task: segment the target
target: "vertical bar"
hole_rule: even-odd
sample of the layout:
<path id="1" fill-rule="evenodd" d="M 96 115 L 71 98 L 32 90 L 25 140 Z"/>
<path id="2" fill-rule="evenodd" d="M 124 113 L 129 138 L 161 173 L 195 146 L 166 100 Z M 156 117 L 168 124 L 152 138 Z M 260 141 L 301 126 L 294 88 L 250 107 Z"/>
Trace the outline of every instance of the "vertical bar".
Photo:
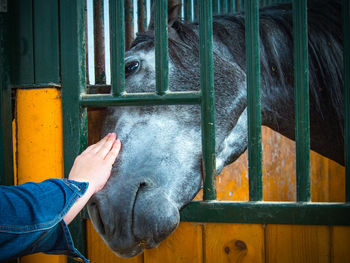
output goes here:
<path id="1" fill-rule="evenodd" d="M 159 0 L 155 0 L 155 6 L 154 10 L 155 14 L 155 49 L 156 71 L 156 89 L 158 95 L 165 95 L 168 91 L 168 30 L 167 1 Z"/>
<path id="2" fill-rule="evenodd" d="M 228 3 L 228 12 L 231 13 L 235 12 L 235 8 L 236 10 L 235 5 L 236 1 L 234 0 L 229 0 Z"/>
<path id="3" fill-rule="evenodd" d="M 308 68 L 308 43 L 307 20 L 307 0 L 295 0 L 293 3 L 293 26 L 294 48 L 294 81 L 295 103 L 295 117 L 296 125 L 295 130 L 296 152 L 297 192 L 297 201 L 310 201 L 310 142 L 309 119 L 309 91 Z"/>
<path id="4" fill-rule="evenodd" d="M 110 45 L 111 69 L 111 76 L 112 96 L 118 96 L 122 95 L 125 91 L 125 72 L 124 59 L 125 45 L 124 41 L 125 36 L 124 21 L 124 1 L 111 0 L 109 1 L 110 23 Z"/>
<path id="5" fill-rule="evenodd" d="M 104 5 L 103 0 L 94 0 L 93 4 L 94 28 L 94 48 L 95 80 L 95 84 L 102 84 L 106 83 L 105 64 L 105 46 L 104 41 L 105 43 L 104 34 Z"/>
<path id="6" fill-rule="evenodd" d="M 220 14 L 226 14 L 228 11 L 228 1 L 226 0 L 220 0 Z"/>
<path id="7" fill-rule="evenodd" d="M 262 172 L 261 163 L 262 159 L 261 138 L 261 105 L 260 82 L 260 61 L 259 38 L 259 2 L 256 0 L 246 2 L 245 21 L 246 54 L 247 64 L 246 68 L 247 72 L 247 88 L 248 110 L 248 149 L 249 171 L 249 201 L 261 201 L 263 196 L 262 187 Z"/>
<path id="8" fill-rule="evenodd" d="M 219 0 L 213 0 L 212 3 L 212 9 L 213 11 L 212 10 L 213 15 L 217 15 L 219 12 Z"/>
<path id="9" fill-rule="evenodd" d="M 12 111 L 11 98 L 10 75 L 10 57 L 11 49 L 10 40 L 9 36 L 10 32 L 10 19 L 8 6 L 7 5 L 0 8 L 0 125 L 1 123 L 0 132 L 0 185 L 13 185 L 14 178 L 13 177 L 12 132 Z"/>
<path id="10" fill-rule="evenodd" d="M 346 182 L 346 202 L 350 202 L 350 4 L 349 0 L 343 0 L 342 4 L 343 4 L 342 8 L 343 12 L 343 27 L 344 49 L 344 93 L 345 97 L 344 101 L 345 105 L 345 160 Z"/>
<path id="11" fill-rule="evenodd" d="M 85 146 L 87 140 L 86 135 L 87 131 L 86 120 L 86 109 L 80 108 L 79 103 L 80 94 L 86 91 L 85 56 L 85 25 L 84 21 L 85 5 L 85 1 L 60 0 L 60 13 L 61 65 L 62 101 L 63 120 L 65 120 L 63 125 L 64 161 L 64 166 L 65 176 L 67 177 L 72 166 L 75 158 Z M 77 249 L 86 255 L 86 234 L 84 222 L 81 212 L 69 226 Z"/>
<path id="12" fill-rule="evenodd" d="M 145 32 L 145 30 L 147 27 L 147 1 L 145 0 L 138 0 L 137 5 L 138 24 L 138 32 Z"/>
<path id="13" fill-rule="evenodd" d="M 192 20 L 192 0 L 184 0 L 184 17 L 186 22 L 191 22 Z"/>
<path id="14" fill-rule="evenodd" d="M 58 21 L 58 1 L 35 0 L 33 1 L 34 13 L 33 19 L 34 25 L 34 56 L 35 82 L 36 84 L 43 83 L 60 83 L 59 70 L 59 36 L 58 32 L 59 28 Z"/>
<path id="15" fill-rule="evenodd" d="M 14 0 L 8 2 L 12 9 L 13 18 L 11 22 L 16 30 L 12 32 L 13 36 L 13 45 L 14 50 L 20 50 L 23 52 L 14 52 L 11 63 L 16 66 L 11 69 L 12 80 L 12 84 L 30 84 L 34 83 L 34 51 L 33 28 L 33 5 L 32 0 Z"/>
<path id="16" fill-rule="evenodd" d="M 193 18 L 196 22 L 198 19 L 198 0 L 193 0 L 193 4 L 194 8 L 193 7 L 194 11 L 194 15 Z"/>
<path id="17" fill-rule="evenodd" d="M 213 43 L 212 28 L 212 4 L 211 0 L 205 0 L 201 1 L 198 1 L 199 5 L 200 55 L 200 83 L 202 95 L 201 113 L 202 137 L 203 167 L 205 181 L 204 182 L 204 189 L 203 200 L 216 200 L 215 178 L 216 174 L 215 160 L 216 162 L 215 149 L 215 118 L 214 85 L 213 57 L 212 48 Z"/>
<path id="18" fill-rule="evenodd" d="M 86 69 L 85 67 L 86 73 L 86 78 L 87 84 L 89 84 L 91 83 L 90 79 L 89 70 L 89 54 L 88 50 L 89 42 L 88 34 L 89 36 L 88 23 L 88 11 L 85 12 L 85 16 L 84 18 L 86 27 L 85 34 L 85 38 L 87 46 L 86 50 L 85 51 L 85 59 Z M 87 10 L 88 10 L 88 5 L 87 8 L 86 6 Z"/>
<path id="19" fill-rule="evenodd" d="M 134 22 L 133 1 L 131 0 L 124 0 L 125 2 L 125 48 L 128 49 L 129 49 L 134 38 Z"/>

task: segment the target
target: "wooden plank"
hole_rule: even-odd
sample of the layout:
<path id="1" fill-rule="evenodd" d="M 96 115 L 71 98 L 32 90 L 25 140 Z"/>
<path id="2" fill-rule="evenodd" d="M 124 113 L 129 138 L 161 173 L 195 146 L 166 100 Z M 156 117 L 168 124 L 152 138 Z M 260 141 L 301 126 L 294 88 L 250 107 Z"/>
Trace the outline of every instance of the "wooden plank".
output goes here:
<path id="1" fill-rule="evenodd" d="M 329 186 L 332 175 L 329 174 L 329 160 L 326 158 L 320 155 L 315 152 L 311 151 L 310 154 L 311 167 L 310 171 L 311 181 L 311 200 L 314 202 L 325 202 L 329 201 L 330 195 L 329 190 Z"/>
<path id="2" fill-rule="evenodd" d="M 95 230 L 90 220 L 87 220 L 87 244 L 88 258 L 91 263 L 107 263 L 111 262 L 116 263 L 143 263 L 143 254 L 136 257 L 130 258 L 121 258 L 114 254 L 104 242 Z"/>
<path id="3" fill-rule="evenodd" d="M 296 177 L 295 142 L 272 130 L 264 126 L 262 130 L 263 148 L 263 191 L 264 201 L 296 201 Z"/>
<path id="4" fill-rule="evenodd" d="M 297 263 L 316 262 L 314 263 L 330 262 L 330 249 L 331 245 L 330 238 L 330 227 L 324 226 L 276 225 L 266 225 L 266 262 L 271 263 L 281 263 L 279 262 L 288 263 L 292 263 L 299 262 Z"/>
<path id="5" fill-rule="evenodd" d="M 265 258 L 264 249 L 264 229 L 262 225 L 254 224 L 223 224 L 209 223 L 204 226 L 205 231 L 203 244 L 205 249 L 204 254 L 204 262 L 238 262 L 242 263 L 247 262 L 253 262 L 255 263 L 264 262 Z"/>
<path id="6" fill-rule="evenodd" d="M 144 263 L 156 263 L 160 262 L 175 263 L 199 263 L 203 262 L 202 249 L 203 249 L 202 240 L 202 228 L 203 226 L 197 223 L 187 222 L 182 222 L 172 235 L 171 235 L 158 246 L 157 248 L 149 250 L 145 250 L 144 255 Z"/>
<path id="7" fill-rule="evenodd" d="M 350 261 L 350 227 L 340 226 L 333 226 L 332 229 L 332 241 L 333 243 L 331 249 L 332 261 L 330 262 L 337 263 L 349 263 Z"/>
<path id="8" fill-rule="evenodd" d="M 328 189 L 329 193 L 329 202 L 345 202 L 345 167 L 340 165 L 337 163 L 331 160 L 329 160 L 329 179 L 330 177 Z"/>

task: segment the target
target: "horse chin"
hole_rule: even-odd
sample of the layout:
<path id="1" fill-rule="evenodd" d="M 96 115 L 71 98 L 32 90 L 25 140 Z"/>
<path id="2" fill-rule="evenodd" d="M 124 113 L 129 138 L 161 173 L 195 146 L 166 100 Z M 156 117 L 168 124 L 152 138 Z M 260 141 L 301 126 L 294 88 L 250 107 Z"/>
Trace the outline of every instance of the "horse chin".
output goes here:
<path id="1" fill-rule="evenodd" d="M 121 257 L 133 257 L 143 252 L 144 249 L 149 249 L 157 247 L 159 243 L 172 233 L 178 226 L 180 219 L 179 209 L 175 202 L 171 200 L 164 191 L 159 188 L 148 190 L 147 188 L 137 191 L 134 202 L 128 210 L 128 219 L 119 217 L 116 213 L 114 219 L 108 219 L 108 211 L 104 211 L 100 206 L 99 213 L 96 212 L 96 205 L 89 204 L 89 213 L 95 228 L 103 238 L 106 243 L 114 253 Z M 98 203 L 95 199 L 93 202 Z M 116 220 L 113 225 L 113 220 Z"/>

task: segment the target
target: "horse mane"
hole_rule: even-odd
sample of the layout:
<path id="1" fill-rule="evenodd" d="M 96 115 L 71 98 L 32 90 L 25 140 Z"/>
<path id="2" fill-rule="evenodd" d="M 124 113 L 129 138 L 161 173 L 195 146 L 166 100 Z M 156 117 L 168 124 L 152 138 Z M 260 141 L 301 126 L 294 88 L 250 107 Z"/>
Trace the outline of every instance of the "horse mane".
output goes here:
<path id="1" fill-rule="evenodd" d="M 343 41 L 341 21 L 341 5 L 339 0 L 308 0 L 308 37 L 310 106 L 314 106 L 321 116 L 335 114 L 341 131 L 343 131 L 344 112 L 343 79 Z M 261 70 L 261 87 L 267 89 L 271 88 L 293 86 L 293 60 L 293 39 L 292 4 L 278 4 L 260 9 L 260 48 Z M 215 38 L 220 40 L 233 56 L 235 61 L 241 68 L 245 70 L 245 49 L 244 34 L 245 30 L 244 13 L 240 12 L 232 15 L 213 16 L 213 33 Z M 185 67 L 183 60 L 184 49 L 190 49 L 193 54 L 199 56 L 199 39 L 197 30 L 198 22 L 187 23 L 179 19 L 170 26 L 178 34 L 174 38 L 169 32 L 169 56 L 175 63 Z M 141 44 L 150 47 L 154 47 L 154 32 L 149 31 L 145 33 L 138 33 L 132 47 Z M 324 109 L 334 109 L 331 113 L 325 111 Z"/>

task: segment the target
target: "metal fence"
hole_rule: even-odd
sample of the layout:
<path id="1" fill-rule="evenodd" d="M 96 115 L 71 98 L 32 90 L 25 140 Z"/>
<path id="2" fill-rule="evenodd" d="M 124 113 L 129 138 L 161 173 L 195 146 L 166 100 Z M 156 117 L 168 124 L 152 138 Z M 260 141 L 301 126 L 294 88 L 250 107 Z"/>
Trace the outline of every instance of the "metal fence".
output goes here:
<path id="1" fill-rule="evenodd" d="M 343 0 L 344 67 L 345 111 L 345 127 L 346 203 L 320 203 L 310 202 L 309 131 L 308 100 L 308 76 L 307 23 L 306 0 L 293 0 L 293 6 L 295 82 L 297 166 L 297 202 L 262 202 L 261 133 L 260 100 L 259 15 L 259 5 L 269 5 L 274 1 L 234 0 L 221 1 L 201 0 L 184 1 L 184 19 L 190 21 L 198 17 L 200 32 L 201 91 L 195 92 L 173 92 L 168 90 L 168 70 L 167 1 L 154 0 L 155 12 L 156 88 L 156 93 L 145 93 L 129 94 L 125 92 L 124 59 L 125 44 L 132 30 L 132 14 L 126 20 L 125 9 L 132 8 L 132 1 L 123 1 L 109 0 L 111 63 L 111 94 L 87 94 L 106 82 L 101 77 L 103 66 L 98 72 L 97 85 L 93 86 L 87 85 L 85 41 L 86 37 L 86 1 L 60 0 L 55 8 L 47 8 L 48 1 L 36 1 L 38 11 L 45 19 L 56 18 L 58 24 L 47 23 L 37 27 L 38 23 L 34 23 L 34 29 L 46 32 L 54 32 L 50 51 L 38 45 L 29 47 L 40 54 L 39 58 L 49 59 L 53 68 L 43 68 L 47 63 L 35 62 L 37 73 L 34 79 L 29 79 L 35 66 L 25 65 L 26 61 L 23 57 L 17 67 L 23 70 L 17 73 L 19 81 L 13 84 L 39 83 L 43 86 L 61 85 L 63 98 L 64 152 L 65 172 L 67 176 L 75 158 L 87 145 L 87 107 L 123 106 L 130 105 L 199 104 L 202 110 L 202 144 L 205 179 L 203 201 L 193 201 L 181 211 L 181 221 L 301 224 L 350 225 L 349 215 L 350 211 L 350 107 L 350 1 Z M 245 13 L 249 136 L 249 202 L 230 202 L 216 201 L 215 178 L 215 139 L 213 62 L 212 43 L 212 14 L 244 10 Z M 142 8 L 147 1 L 138 0 L 138 29 L 145 29 L 147 16 Z M 84 236 L 85 230 L 81 214 L 72 225 L 74 237 Z M 7 113 L 11 107 L 2 103 L 1 109 L 2 132 L 10 123 Z M 8 80 L 0 83 L 2 101 L 9 98 Z M 26 1 L 19 5 L 19 24 L 27 18 Z M 1 134 L 1 153 L 8 149 L 11 136 Z M 46 36 L 39 31 L 35 35 L 37 43 L 46 43 Z M 11 178 L 11 168 L 1 170 L 1 178 Z M 0 42 L 2 47 L 6 34 L 7 27 L 1 27 Z M 9 75 L 9 69 L 0 66 L 1 77 Z M 7 163 L 10 158 L 5 154 L 1 154 L 1 163 Z M 95 53 L 103 49 L 103 43 L 99 46 L 95 45 Z M 20 34 L 33 34 L 22 27 Z M 7 20 L 0 20 L 0 24 L 10 24 Z M 9 19 L 4 15 L 0 12 L 0 19 Z M 82 244 L 78 242 L 77 247 L 83 251 Z M 100 54 L 97 59 L 104 57 Z M 0 55 L 4 55 L 1 48 Z"/>
<path id="2" fill-rule="evenodd" d="M 74 105 L 78 123 L 83 123 L 75 130 L 74 141 L 78 141 L 78 132 L 80 128 L 81 145 L 85 146 L 86 128 L 85 107 L 92 107 L 139 105 L 186 104 L 200 104 L 202 111 L 202 141 L 204 172 L 205 177 L 203 201 L 192 202 L 181 211 L 181 221 L 215 222 L 274 223 L 297 224 L 316 224 L 349 225 L 350 222 L 346 216 L 350 211 L 349 203 L 322 203 L 310 202 L 310 167 L 309 116 L 307 26 L 306 0 L 293 1 L 295 92 L 297 187 L 297 202 L 262 202 L 262 173 L 260 91 L 259 15 L 259 4 L 268 5 L 273 1 L 184 1 L 183 19 L 190 21 L 198 16 L 200 41 L 200 92 L 173 92 L 168 90 L 168 70 L 167 1 L 154 0 L 155 22 L 156 84 L 156 93 L 125 93 L 124 65 L 125 35 L 124 25 L 127 20 L 124 9 L 131 5 L 124 5 L 124 1 L 109 1 L 111 59 L 111 94 L 86 94 L 85 74 L 81 71 L 80 90 L 67 88 L 63 88 L 65 107 L 71 116 L 70 108 Z M 212 43 L 212 14 L 240 10 L 245 11 L 248 109 L 248 127 L 249 193 L 249 202 L 230 202 L 216 201 L 215 176 L 215 148 L 214 85 Z M 346 22 L 349 2 L 344 1 L 344 41 L 349 41 L 346 34 L 347 26 Z M 78 150 L 73 153 L 65 154 L 68 168 L 71 164 Z M 349 161 L 347 161 L 347 175 L 346 200 L 349 201 Z M 345 70 L 348 70 L 347 54 L 349 45 L 344 44 L 345 50 L 344 56 Z M 83 49 L 77 51 L 82 60 L 79 64 L 82 71 L 81 62 L 85 59 Z M 139 16 L 139 23 L 144 23 L 145 16 Z M 81 31 L 85 21 L 80 20 Z M 347 78 L 344 86 L 349 86 Z M 72 137 L 66 137 L 68 141 L 72 141 Z"/>

